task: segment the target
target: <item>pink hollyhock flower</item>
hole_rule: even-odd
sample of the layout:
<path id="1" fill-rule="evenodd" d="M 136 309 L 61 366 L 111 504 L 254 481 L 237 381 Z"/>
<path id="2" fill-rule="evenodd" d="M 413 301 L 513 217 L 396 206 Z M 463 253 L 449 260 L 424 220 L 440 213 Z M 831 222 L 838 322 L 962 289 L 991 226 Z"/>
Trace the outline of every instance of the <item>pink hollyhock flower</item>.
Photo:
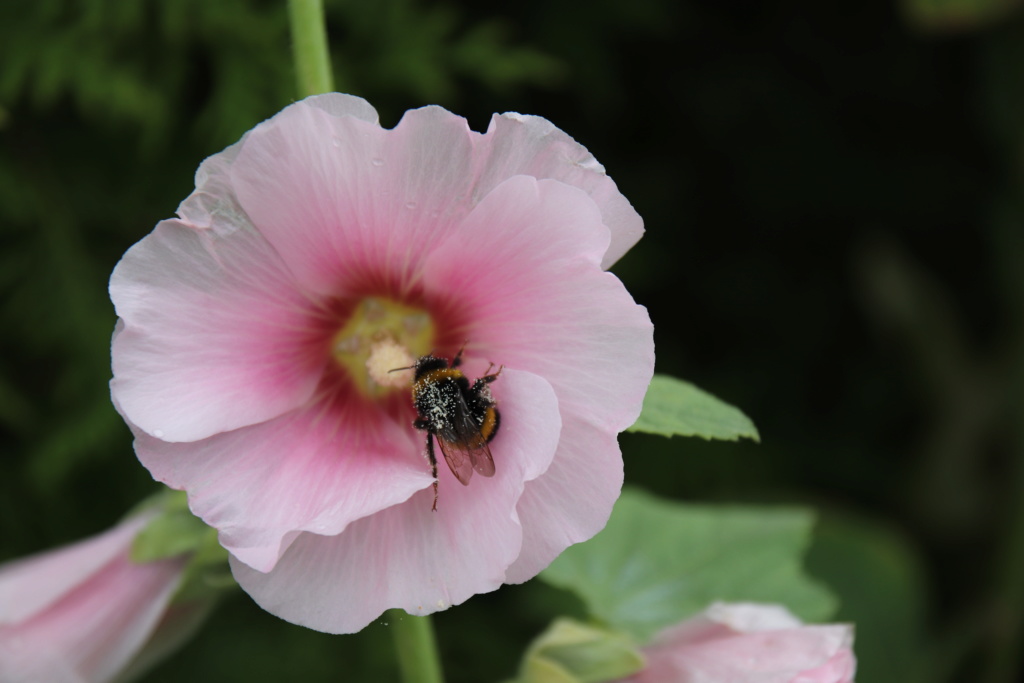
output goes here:
<path id="1" fill-rule="evenodd" d="M 246 134 L 240 142 L 202 163 L 194 191 L 179 207 L 177 219 L 167 220 L 127 252 L 111 277 L 111 295 L 120 318 L 113 341 L 113 400 L 136 434 L 136 454 L 157 480 L 188 493 L 191 510 L 218 531 L 239 584 L 264 608 L 290 621 L 328 632 L 355 632 L 392 606 L 423 615 L 535 575 L 568 545 L 587 539 L 604 526 L 622 485 L 622 463 L 616 435 L 636 420 L 653 370 L 652 324 L 618 279 L 605 271 L 643 234 L 640 218 L 589 152 L 544 119 L 514 114 L 495 116 L 485 134 L 471 132 L 465 120 L 435 106 L 408 112 L 393 130 L 380 127 L 374 110 L 360 98 L 331 93 L 297 102 Z M 415 429 L 409 370 L 392 372 L 431 352 L 450 360 L 465 343 L 462 369 L 471 382 L 499 365 L 501 375 L 487 387 L 500 412 L 500 426 L 489 445 L 494 463 L 493 477 L 484 465 L 464 487 L 440 459 L 438 511 L 431 513 L 434 480 L 426 460 L 426 433 Z"/>
<path id="2" fill-rule="evenodd" d="M 734 604 L 716 603 L 702 614 L 663 631 L 645 651 L 647 667 L 625 681 L 630 683 L 853 683 L 856 665 L 852 650 L 853 632 L 850 625 L 804 625 L 782 606 L 738 603 Z"/>
<path id="3" fill-rule="evenodd" d="M 198 625 L 201 609 L 170 607 L 170 601 L 180 583 L 187 559 L 182 556 L 138 565 L 128 558 L 133 540 L 151 516 L 140 516 L 126 521 L 104 533 L 72 545 L 0 565 L 0 682 L 12 683 L 95 683 L 125 679 L 133 672 L 139 672 L 175 647 Z"/>

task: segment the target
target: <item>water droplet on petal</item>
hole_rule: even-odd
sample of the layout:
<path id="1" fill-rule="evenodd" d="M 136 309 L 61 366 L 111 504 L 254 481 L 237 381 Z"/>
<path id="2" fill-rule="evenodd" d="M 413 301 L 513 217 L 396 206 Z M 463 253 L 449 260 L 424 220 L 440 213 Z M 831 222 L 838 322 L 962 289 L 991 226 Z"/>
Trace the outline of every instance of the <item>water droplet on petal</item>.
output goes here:
<path id="1" fill-rule="evenodd" d="M 412 201 L 405 203 L 405 207 L 408 209 L 415 209 L 417 205 L 417 203 L 413 201 Z"/>
<path id="2" fill-rule="evenodd" d="M 337 148 L 341 146 L 341 139 L 336 136 L 332 138 L 332 142 L 333 146 Z"/>
<path id="3" fill-rule="evenodd" d="M 153 436 L 159 439 L 163 438 L 164 434 L 164 431 L 159 429 L 155 429 L 153 432 Z"/>
<path id="4" fill-rule="evenodd" d="M 373 166 L 380 167 L 384 165 L 384 160 L 380 158 L 374 158 L 371 162 Z"/>

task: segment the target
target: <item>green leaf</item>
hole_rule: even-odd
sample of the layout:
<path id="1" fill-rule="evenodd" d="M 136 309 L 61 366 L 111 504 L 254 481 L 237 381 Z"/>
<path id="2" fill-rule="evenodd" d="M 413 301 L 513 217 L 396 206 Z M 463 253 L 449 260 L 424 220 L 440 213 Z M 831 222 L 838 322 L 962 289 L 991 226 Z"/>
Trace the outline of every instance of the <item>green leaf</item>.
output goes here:
<path id="1" fill-rule="evenodd" d="M 624 635 L 610 630 L 580 623 L 570 619 L 558 619 L 540 636 L 533 642 L 524 657 L 518 683 L 600 683 L 621 679 L 641 669 L 644 664 L 644 658 L 632 641 Z"/>
<path id="2" fill-rule="evenodd" d="M 677 435 L 701 437 L 707 439 L 736 440 L 744 437 L 760 441 L 759 433 L 751 420 L 738 409 L 720 400 L 692 384 L 676 378 L 664 375 L 655 375 L 645 397 L 641 414 L 637 422 L 627 431 L 651 433 L 669 437 Z"/>
<path id="3" fill-rule="evenodd" d="M 625 490 L 606 528 L 589 542 L 570 547 L 540 575 L 544 580 L 577 593 L 593 615 L 615 628 L 625 631 L 644 642 L 659 630 L 695 614 L 716 601 L 782 603 L 807 622 L 827 620 L 836 609 L 836 601 L 829 590 L 805 575 L 800 564 L 809 541 L 815 513 L 799 508 L 686 505 L 660 500 L 639 491 Z"/>

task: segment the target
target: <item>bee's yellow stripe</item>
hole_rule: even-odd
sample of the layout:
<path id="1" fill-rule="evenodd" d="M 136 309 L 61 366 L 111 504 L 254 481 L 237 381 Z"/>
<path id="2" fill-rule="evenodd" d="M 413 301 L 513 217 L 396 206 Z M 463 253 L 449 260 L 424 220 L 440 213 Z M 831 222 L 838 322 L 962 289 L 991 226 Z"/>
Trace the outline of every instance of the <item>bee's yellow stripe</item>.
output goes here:
<path id="1" fill-rule="evenodd" d="M 480 427 L 480 434 L 485 440 L 489 440 L 496 426 L 496 412 L 494 407 L 489 407 L 486 411 L 483 423 Z"/>

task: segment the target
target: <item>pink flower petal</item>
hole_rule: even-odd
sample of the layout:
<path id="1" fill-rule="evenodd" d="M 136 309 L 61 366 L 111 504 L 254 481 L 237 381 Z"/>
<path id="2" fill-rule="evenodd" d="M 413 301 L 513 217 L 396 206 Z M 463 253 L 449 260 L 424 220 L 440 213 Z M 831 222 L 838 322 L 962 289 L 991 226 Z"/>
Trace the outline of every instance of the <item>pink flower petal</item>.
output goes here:
<path id="1" fill-rule="evenodd" d="M 185 222 L 197 227 L 216 227 L 230 233 L 234 225 L 239 222 L 251 225 L 235 198 L 230 176 L 230 169 L 247 138 L 248 132 L 241 140 L 207 159 L 200 165 L 195 177 L 196 190 L 179 206 L 178 214 Z M 339 93 L 329 93 L 304 99 L 303 105 L 319 109 L 335 117 L 352 117 L 373 124 L 378 122 L 377 113 L 371 105 L 361 98 Z"/>
<path id="2" fill-rule="evenodd" d="M 238 559 L 260 571 L 269 571 L 302 530 L 329 535 L 337 534 L 353 521 L 408 499 L 415 492 L 431 486 L 432 479 L 418 454 L 422 447 L 417 433 L 410 426 L 371 415 L 355 401 L 341 406 L 314 405 L 258 425 L 216 435 L 202 441 L 185 444 L 167 443 L 136 432 L 136 452 L 155 478 L 174 488 L 188 490 L 191 511 L 220 532 L 219 542 Z"/>
<path id="3" fill-rule="evenodd" d="M 150 520 L 147 516 L 132 519 L 101 534 L 71 545 L 0 565 L 0 625 L 19 621 L 49 605 L 114 558 L 123 553 L 130 545 L 136 534 Z M 25 590 L 26 582 L 31 582 L 33 590 Z"/>
<path id="4" fill-rule="evenodd" d="M 388 608 L 399 607 L 413 614 L 428 614 L 462 602 L 475 594 L 496 590 L 505 580 L 505 569 L 520 552 L 521 531 L 515 505 L 525 484 L 543 473 L 550 464 L 560 433 L 557 401 L 548 383 L 532 374 L 506 369 L 492 388 L 502 410 L 502 425 L 491 446 L 497 472 L 492 478 L 474 477 L 468 486 L 461 486 L 442 461 L 439 465 L 439 499 L 437 511 L 431 512 L 433 491 L 423 490 L 405 502 L 353 523 L 339 535 L 326 537 L 305 532 L 295 541 L 270 573 L 262 574 L 233 559 L 231 568 L 242 587 L 264 608 L 292 622 L 330 633 L 356 632 Z"/>
<path id="5" fill-rule="evenodd" d="M 268 420 L 303 404 L 315 390 L 326 358 L 310 345 L 315 316 L 310 303 L 296 288 L 283 264 L 260 235 L 244 225 L 227 234 L 219 230 L 197 230 L 177 220 L 165 221 L 126 253 L 111 277 L 110 292 L 121 322 L 114 336 L 112 395 L 127 419 L 149 434 L 168 441 L 194 441 L 216 433 Z"/>
<path id="6" fill-rule="evenodd" d="M 852 683 L 856 670 L 856 660 L 851 649 L 847 648 L 834 653 L 825 663 L 820 666 L 802 673 L 793 679 L 792 683 Z"/>
<path id="7" fill-rule="evenodd" d="M 395 282 L 399 291 L 404 291 L 421 254 L 445 233 L 453 220 L 467 209 L 452 197 L 467 196 L 472 178 L 471 133 L 465 120 L 435 106 L 408 112 L 391 132 L 353 117 L 335 117 L 318 108 L 293 105 L 249 133 L 232 168 L 232 179 L 240 204 L 308 290 L 331 295 L 351 288 L 366 291 L 374 281 Z M 368 273 L 368 266 L 382 266 L 385 272 Z"/>
<path id="8" fill-rule="evenodd" d="M 533 272 L 534 287 L 530 289 L 523 283 L 523 295 L 514 297 L 525 304 L 526 297 L 533 297 L 533 305 L 516 316 L 502 316 L 500 306 L 512 303 L 511 287 L 509 301 L 495 296 L 495 305 L 478 318 L 480 344 L 494 348 L 493 354 L 502 358 L 502 362 L 546 376 L 555 388 L 562 409 L 578 416 L 593 428 L 618 433 L 633 424 L 638 417 L 654 368 L 653 327 L 645 308 L 635 304 L 619 280 L 610 274 L 589 272 L 578 264 L 566 264 L 559 279 L 554 272 Z"/>
<path id="9" fill-rule="evenodd" d="M 587 540 L 604 528 L 621 490 L 623 479 L 623 464 L 615 433 L 597 430 L 575 417 L 563 412 L 562 438 L 551 466 L 545 474 L 533 481 L 527 483 L 517 508 L 524 532 L 522 551 L 507 571 L 506 583 L 521 583 L 533 578 L 570 545 Z"/>
<path id="10" fill-rule="evenodd" d="M 607 269 L 626 253 L 640 238 L 644 232 L 643 221 L 594 157 L 581 145 L 544 118 L 511 113 L 493 116 L 485 137 L 487 145 L 483 154 L 486 159 L 474 195 L 480 199 L 506 179 L 516 175 L 526 175 L 541 179 L 554 179 L 584 190 L 598 206 L 604 223 L 611 230 L 611 242 L 602 258 L 602 267 Z"/>
<path id="11" fill-rule="evenodd" d="M 378 123 L 378 116 L 375 108 L 362 98 L 348 94 L 338 93 L 327 93 L 309 97 L 303 100 L 304 104 L 319 108 L 336 117 L 353 117 L 371 123 Z"/>

